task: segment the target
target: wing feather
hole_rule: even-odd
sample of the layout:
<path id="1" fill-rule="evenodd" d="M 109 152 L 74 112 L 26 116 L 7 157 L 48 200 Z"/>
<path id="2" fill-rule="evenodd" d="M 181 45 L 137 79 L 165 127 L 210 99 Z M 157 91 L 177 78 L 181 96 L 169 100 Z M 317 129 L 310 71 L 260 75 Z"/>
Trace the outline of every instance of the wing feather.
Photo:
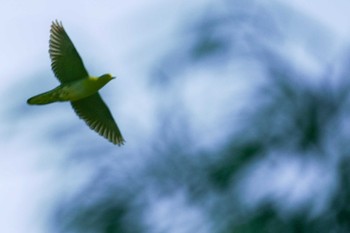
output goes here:
<path id="1" fill-rule="evenodd" d="M 124 144 L 124 140 L 118 127 L 114 119 L 107 106 L 102 99 L 100 95 L 97 93 L 86 98 L 76 101 L 72 101 L 71 104 L 73 108 L 79 117 L 84 120 L 89 127 L 110 141 L 115 144 L 120 145 Z"/>
<path id="2" fill-rule="evenodd" d="M 65 31 L 61 22 L 58 22 L 57 20 L 52 23 L 51 30 L 49 45 L 49 52 L 51 60 L 51 67 L 55 75 L 62 84 L 88 77 L 88 73 L 84 66 L 83 62 L 68 35 Z"/>

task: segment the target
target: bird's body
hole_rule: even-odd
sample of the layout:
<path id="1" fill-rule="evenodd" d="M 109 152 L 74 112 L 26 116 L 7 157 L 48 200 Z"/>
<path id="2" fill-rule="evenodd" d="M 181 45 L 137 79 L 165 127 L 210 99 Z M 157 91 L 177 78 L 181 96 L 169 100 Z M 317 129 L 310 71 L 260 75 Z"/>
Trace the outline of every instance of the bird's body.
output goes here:
<path id="1" fill-rule="evenodd" d="M 94 94 L 111 80 L 114 78 L 109 74 L 106 74 L 100 77 L 90 77 L 60 85 L 53 89 L 47 92 L 31 97 L 27 102 L 32 105 L 40 105 L 47 104 L 55 102 L 70 101 L 76 101 L 87 97 Z"/>
<path id="2" fill-rule="evenodd" d="M 108 108 L 97 91 L 114 78 L 109 74 L 105 74 L 99 77 L 90 76 L 86 70 L 79 55 L 60 22 L 55 21 L 52 25 L 51 30 L 49 53 L 52 61 L 51 66 L 56 76 L 62 84 L 49 91 L 32 97 L 27 100 L 27 103 L 31 105 L 42 105 L 55 102 L 70 101 L 73 108 L 79 117 L 85 121 L 89 127 L 103 136 L 113 143 L 120 145 L 125 142 Z"/>

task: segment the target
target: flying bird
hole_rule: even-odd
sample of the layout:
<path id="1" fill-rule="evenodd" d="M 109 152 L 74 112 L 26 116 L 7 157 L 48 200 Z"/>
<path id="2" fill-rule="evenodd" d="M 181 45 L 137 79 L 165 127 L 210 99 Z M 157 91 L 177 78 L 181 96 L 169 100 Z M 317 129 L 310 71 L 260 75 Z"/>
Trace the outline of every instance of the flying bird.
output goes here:
<path id="1" fill-rule="evenodd" d="M 105 85 L 114 78 L 111 74 L 105 74 L 99 77 L 90 76 L 85 68 L 82 60 L 65 30 L 61 22 L 55 21 L 51 25 L 49 45 L 49 52 L 51 60 L 51 67 L 55 75 L 59 81 L 60 85 L 51 90 L 32 97 L 27 100 L 28 105 L 41 105 L 69 100 L 75 112 L 80 118 L 84 120 L 89 127 L 114 144 L 121 145 L 124 143 L 123 137 L 109 109 L 102 99 L 98 91 Z"/>

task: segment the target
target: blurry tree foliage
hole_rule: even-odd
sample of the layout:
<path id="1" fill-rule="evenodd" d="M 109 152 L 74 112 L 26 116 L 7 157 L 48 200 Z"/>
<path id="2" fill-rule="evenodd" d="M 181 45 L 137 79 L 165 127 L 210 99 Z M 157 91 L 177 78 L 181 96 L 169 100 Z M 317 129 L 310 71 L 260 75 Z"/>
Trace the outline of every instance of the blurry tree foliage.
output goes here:
<path id="1" fill-rule="evenodd" d="M 158 91 L 160 100 L 165 92 L 171 93 L 166 106 L 159 104 L 158 134 L 151 146 L 145 145 L 142 154 L 144 160 L 129 168 L 127 177 L 114 162 L 96 167 L 102 156 L 92 157 L 96 171 L 87 185 L 73 195 L 59 201 L 52 217 L 54 232 L 97 232 L 101 233 L 124 232 L 162 232 L 271 233 L 350 232 L 350 192 L 349 129 L 350 109 L 348 93 L 350 72 L 347 57 L 338 60 L 337 73 L 334 64 L 326 58 L 334 41 L 326 30 L 313 21 L 282 5 L 249 0 L 219 1 L 205 8 L 201 17 L 194 19 L 190 17 L 179 38 L 174 37 L 179 43 L 159 60 L 150 73 L 150 86 Z M 208 72 L 244 62 L 246 70 L 259 69 L 259 84 L 253 84 L 256 77 L 251 77 L 253 94 L 239 100 L 233 95 L 222 110 L 227 113 L 227 120 L 218 125 L 218 131 L 226 132 L 226 138 L 214 148 L 201 147 L 197 139 L 202 137 L 193 132 L 189 113 L 179 100 L 181 93 L 173 89 L 176 82 L 187 82 L 193 69 L 200 69 Z M 310 194 L 299 202 L 289 197 L 298 183 L 290 185 L 290 192 L 268 191 L 269 195 L 258 195 L 271 187 L 271 182 L 278 180 L 280 174 L 274 172 L 271 180 L 263 177 L 257 181 L 251 176 L 263 164 L 268 164 L 271 171 L 279 167 L 281 162 L 287 169 L 289 161 L 298 161 L 300 183 L 305 179 L 310 167 L 322 168 L 318 178 L 308 184 Z M 304 67 L 299 61 L 291 58 L 293 53 L 289 45 L 301 48 L 323 66 L 322 72 L 312 72 Z M 238 113 L 230 108 L 240 101 L 245 101 L 246 109 Z M 211 82 L 223 79 L 235 81 L 236 74 L 226 77 L 213 76 Z M 247 191 L 248 183 L 253 184 L 253 191 Z M 158 203 L 169 203 L 163 205 L 164 211 Z M 208 113 L 214 107 L 208 105 Z"/>

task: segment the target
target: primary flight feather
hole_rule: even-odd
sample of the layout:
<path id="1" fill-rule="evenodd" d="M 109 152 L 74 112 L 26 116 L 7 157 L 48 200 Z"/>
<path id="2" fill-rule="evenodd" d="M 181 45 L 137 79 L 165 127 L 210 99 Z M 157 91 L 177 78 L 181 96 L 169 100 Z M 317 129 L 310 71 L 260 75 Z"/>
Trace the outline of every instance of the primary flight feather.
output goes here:
<path id="1" fill-rule="evenodd" d="M 41 105 L 61 101 L 70 101 L 74 110 L 79 117 L 84 120 L 89 127 L 113 143 L 119 145 L 123 144 L 124 140 L 118 127 L 111 113 L 97 91 L 114 78 L 109 74 L 105 74 L 99 77 L 90 76 L 85 68 L 82 60 L 70 39 L 64 29 L 61 22 L 53 21 L 50 32 L 49 51 L 51 62 L 51 68 L 61 84 L 57 87 L 47 92 L 35 96 L 28 99 L 27 103 L 31 105 Z"/>

